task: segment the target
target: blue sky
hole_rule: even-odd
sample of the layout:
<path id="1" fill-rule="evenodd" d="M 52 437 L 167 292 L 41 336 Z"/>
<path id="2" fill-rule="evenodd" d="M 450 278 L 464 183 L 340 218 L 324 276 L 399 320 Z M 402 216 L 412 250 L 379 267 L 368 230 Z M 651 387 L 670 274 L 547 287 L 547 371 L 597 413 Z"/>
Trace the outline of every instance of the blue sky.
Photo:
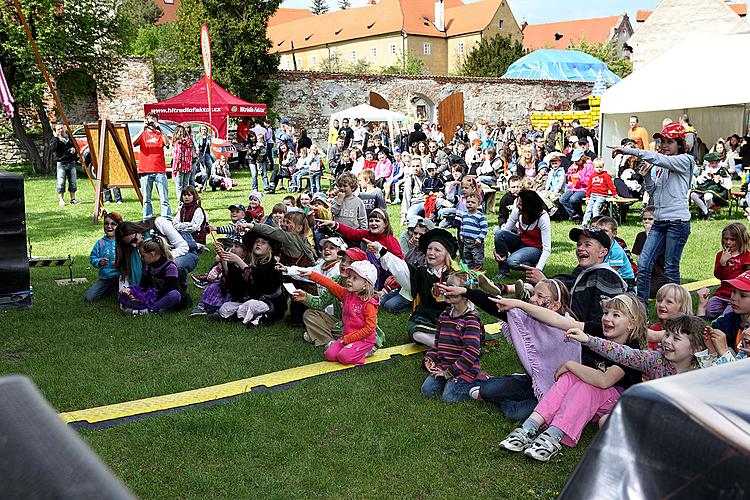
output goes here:
<path id="1" fill-rule="evenodd" d="M 530 23 L 540 23 L 583 18 L 602 17 L 619 14 L 626 11 L 631 18 L 631 23 L 635 25 L 635 12 L 639 9 L 654 9 L 660 0 L 592 0 L 570 2 L 563 0 L 508 0 L 511 8 L 519 23 L 525 18 Z M 291 7 L 302 8 L 310 6 L 311 0 L 286 0 L 282 2 L 282 7 Z M 352 6 L 358 6 L 366 4 L 368 0 L 351 0 Z M 333 10 L 338 4 L 337 0 L 327 0 L 329 5 Z M 468 2 L 477 0 L 463 0 Z"/>

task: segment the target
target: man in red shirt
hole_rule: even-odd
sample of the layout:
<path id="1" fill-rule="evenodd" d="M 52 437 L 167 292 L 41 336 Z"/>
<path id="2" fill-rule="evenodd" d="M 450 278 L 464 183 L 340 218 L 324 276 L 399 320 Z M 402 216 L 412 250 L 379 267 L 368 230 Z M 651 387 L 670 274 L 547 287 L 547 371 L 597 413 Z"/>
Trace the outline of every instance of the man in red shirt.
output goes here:
<path id="1" fill-rule="evenodd" d="M 143 220 L 150 218 L 153 213 L 151 200 L 154 184 L 160 199 L 161 209 L 160 215 L 170 220 L 173 218 L 169 202 L 168 185 L 166 174 L 166 166 L 164 154 L 164 147 L 169 147 L 170 140 L 162 134 L 158 121 L 158 115 L 152 112 L 147 115 L 144 129 L 134 140 L 133 145 L 139 147 L 139 153 L 138 172 L 140 180 L 140 186 L 144 197 L 143 210 Z"/>

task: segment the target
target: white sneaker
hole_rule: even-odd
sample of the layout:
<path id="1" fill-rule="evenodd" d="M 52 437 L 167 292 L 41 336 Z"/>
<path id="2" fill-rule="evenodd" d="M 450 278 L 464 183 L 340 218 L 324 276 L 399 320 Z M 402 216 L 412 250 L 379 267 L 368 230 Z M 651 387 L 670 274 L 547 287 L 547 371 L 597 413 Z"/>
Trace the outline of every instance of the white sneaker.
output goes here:
<path id="1" fill-rule="evenodd" d="M 504 440 L 500 442 L 499 447 L 506 450 L 514 452 L 521 452 L 527 449 L 534 442 L 533 437 L 529 435 L 527 431 L 521 427 L 518 427 L 511 432 Z"/>
<path id="2" fill-rule="evenodd" d="M 469 391 L 469 395 L 472 399 L 477 400 L 479 399 L 480 395 L 480 387 L 478 386 L 473 386 L 475 387 L 471 387 Z"/>
<path id="3" fill-rule="evenodd" d="M 558 441 L 545 432 L 542 432 L 524 451 L 525 455 L 542 462 L 547 462 L 561 450 L 562 446 Z"/>
<path id="4" fill-rule="evenodd" d="M 135 316 L 138 316 L 145 315 L 149 314 L 150 311 L 147 309 L 134 309 L 132 313 L 134 317 Z"/>
<path id="5" fill-rule="evenodd" d="M 314 343 L 314 340 L 312 339 L 307 331 L 304 331 L 303 334 L 303 340 L 309 343 Z"/>

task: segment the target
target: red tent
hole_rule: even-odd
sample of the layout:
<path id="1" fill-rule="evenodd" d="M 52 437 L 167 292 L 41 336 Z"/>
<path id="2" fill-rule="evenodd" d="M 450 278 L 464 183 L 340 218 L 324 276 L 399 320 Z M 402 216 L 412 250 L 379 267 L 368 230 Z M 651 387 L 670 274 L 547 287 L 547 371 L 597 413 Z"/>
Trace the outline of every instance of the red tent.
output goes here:
<path id="1" fill-rule="evenodd" d="M 205 75 L 201 80 L 180 94 L 160 102 L 143 105 L 145 113 L 154 112 L 158 113 L 160 119 L 171 120 L 177 122 L 202 122 L 209 125 L 208 103 L 206 79 Z M 247 102 L 233 95 L 212 81 L 212 119 L 211 126 L 217 137 L 227 138 L 229 117 L 246 116 L 264 116 L 267 112 L 267 105 Z"/>

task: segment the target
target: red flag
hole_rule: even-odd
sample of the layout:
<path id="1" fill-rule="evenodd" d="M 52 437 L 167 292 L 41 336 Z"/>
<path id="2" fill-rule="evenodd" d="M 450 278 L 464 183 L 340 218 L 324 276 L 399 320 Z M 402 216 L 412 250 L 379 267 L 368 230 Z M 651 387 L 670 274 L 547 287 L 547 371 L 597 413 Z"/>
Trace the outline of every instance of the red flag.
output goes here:
<path id="1" fill-rule="evenodd" d="M 209 122 L 213 125 L 212 116 L 212 97 L 211 93 L 212 89 L 212 67 L 210 43 L 210 38 L 208 29 L 206 25 L 202 24 L 200 32 L 200 42 L 207 88 L 208 111 L 209 115 Z"/>
<path id="2" fill-rule="evenodd" d="M 12 118 L 14 114 L 14 108 L 13 103 L 14 101 L 7 83 L 1 65 L 0 68 L 0 106 L 5 110 L 8 115 Z"/>

